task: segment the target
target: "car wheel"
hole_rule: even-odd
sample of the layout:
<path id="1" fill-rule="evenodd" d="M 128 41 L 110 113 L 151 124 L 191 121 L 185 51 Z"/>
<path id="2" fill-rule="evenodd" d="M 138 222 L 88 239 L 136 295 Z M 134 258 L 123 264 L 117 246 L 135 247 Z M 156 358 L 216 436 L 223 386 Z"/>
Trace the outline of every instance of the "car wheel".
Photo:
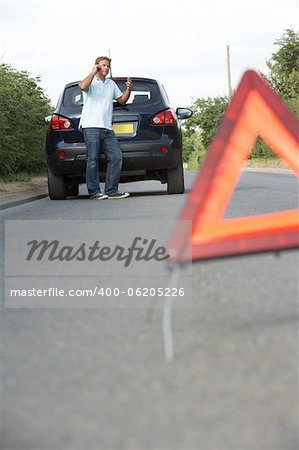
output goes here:
<path id="1" fill-rule="evenodd" d="M 167 190 L 168 194 L 180 194 L 184 193 L 185 188 L 184 185 L 184 174 L 182 162 L 181 161 L 177 167 L 173 169 L 169 169 L 167 173 Z"/>
<path id="2" fill-rule="evenodd" d="M 48 188 L 49 196 L 51 200 L 62 200 L 66 199 L 67 193 L 66 184 L 63 176 L 61 175 L 56 175 L 51 172 L 49 168 L 48 171 Z"/>
<path id="3" fill-rule="evenodd" d="M 75 197 L 79 195 L 79 185 L 77 184 L 73 185 L 67 185 L 66 188 L 67 196 L 70 196 Z"/>

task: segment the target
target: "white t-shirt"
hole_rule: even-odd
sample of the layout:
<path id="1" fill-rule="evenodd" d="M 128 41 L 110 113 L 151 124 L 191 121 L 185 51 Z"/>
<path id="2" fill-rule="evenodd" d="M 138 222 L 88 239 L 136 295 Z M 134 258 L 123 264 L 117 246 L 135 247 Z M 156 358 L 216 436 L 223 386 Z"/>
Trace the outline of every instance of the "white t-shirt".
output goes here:
<path id="1" fill-rule="evenodd" d="M 79 129 L 93 127 L 104 128 L 112 130 L 113 99 L 117 99 L 122 96 L 122 93 L 115 82 L 108 78 L 103 81 L 95 77 L 94 77 L 87 91 L 83 91 L 83 107 L 81 117 L 79 124 Z"/>

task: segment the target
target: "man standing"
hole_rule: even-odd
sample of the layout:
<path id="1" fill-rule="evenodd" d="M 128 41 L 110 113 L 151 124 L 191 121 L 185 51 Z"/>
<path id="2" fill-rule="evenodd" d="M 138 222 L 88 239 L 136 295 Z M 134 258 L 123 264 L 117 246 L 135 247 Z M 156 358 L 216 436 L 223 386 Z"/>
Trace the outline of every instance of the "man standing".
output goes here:
<path id="1" fill-rule="evenodd" d="M 130 193 L 122 193 L 118 191 L 118 187 L 122 162 L 122 155 L 120 147 L 114 133 L 112 125 L 113 101 L 115 98 L 122 106 L 126 103 L 130 95 L 132 83 L 129 77 L 126 83 L 127 89 L 123 94 L 114 81 L 105 77 L 109 74 L 111 59 L 105 56 L 97 57 L 91 73 L 83 80 L 79 83 L 79 87 L 83 90 L 83 107 L 79 127 L 83 132 L 87 152 L 86 177 L 86 185 L 91 199 L 96 199 L 100 200 L 109 199 L 120 199 L 128 197 Z M 105 187 L 105 193 L 101 192 L 99 178 L 99 158 L 100 150 L 103 150 L 107 158 L 107 169 Z"/>

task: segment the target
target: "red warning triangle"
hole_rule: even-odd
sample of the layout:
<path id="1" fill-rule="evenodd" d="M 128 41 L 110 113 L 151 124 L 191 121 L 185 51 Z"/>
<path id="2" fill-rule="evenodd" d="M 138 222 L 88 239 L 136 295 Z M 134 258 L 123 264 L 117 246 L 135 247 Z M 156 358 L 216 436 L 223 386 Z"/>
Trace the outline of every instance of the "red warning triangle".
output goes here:
<path id="1" fill-rule="evenodd" d="M 227 219 L 223 218 L 227 206 L 239 179 L 244 162 L 246 161 L 258 136 L 299 176 L 299 149 L 298 140 L 299 122 L 281 100 L 255 71 L 249 70 L 243 76 L 239 86 L 226 112 L 210 147 L 205 161 L 188 197 L 168 247 L 168 251 L 172 260 L 177 261 L 190 260 L 190 244 L 192 249 L 192 259 L 197 260 L 264 251 L 299 247 L 299 209 L 263 215 Z M 192 234 L 187 232 L 181 221 L 192 221 Z"/>

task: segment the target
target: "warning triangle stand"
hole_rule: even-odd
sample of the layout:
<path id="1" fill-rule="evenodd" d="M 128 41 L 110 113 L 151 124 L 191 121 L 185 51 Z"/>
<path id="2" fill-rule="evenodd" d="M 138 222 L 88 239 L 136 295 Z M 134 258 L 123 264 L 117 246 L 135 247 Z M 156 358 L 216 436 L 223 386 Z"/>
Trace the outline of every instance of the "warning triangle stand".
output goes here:
<path id="1" fill-rule="evenodd" d="M 299 209 L 295 209 L 276 213 L 237 218 L 222 218 L 241 174 L 241 169 L 248 158 L 256 140 L 259 136 L 286 164 L 298 177 L 299 173 L 299 147 L 298 143 L 299 121 L 265 82 L 254 70 L 248 70 L 243 76 L 236 92 L 233 97 L 207 153 L 205 161 L 187 199 L 168 246 L 168 253 L 173 262 L 199 260 L 266 251 L 275 251 L 299 246 Z M 184 221 L 192 221 L 192 234 L 185 231 Z"/>

